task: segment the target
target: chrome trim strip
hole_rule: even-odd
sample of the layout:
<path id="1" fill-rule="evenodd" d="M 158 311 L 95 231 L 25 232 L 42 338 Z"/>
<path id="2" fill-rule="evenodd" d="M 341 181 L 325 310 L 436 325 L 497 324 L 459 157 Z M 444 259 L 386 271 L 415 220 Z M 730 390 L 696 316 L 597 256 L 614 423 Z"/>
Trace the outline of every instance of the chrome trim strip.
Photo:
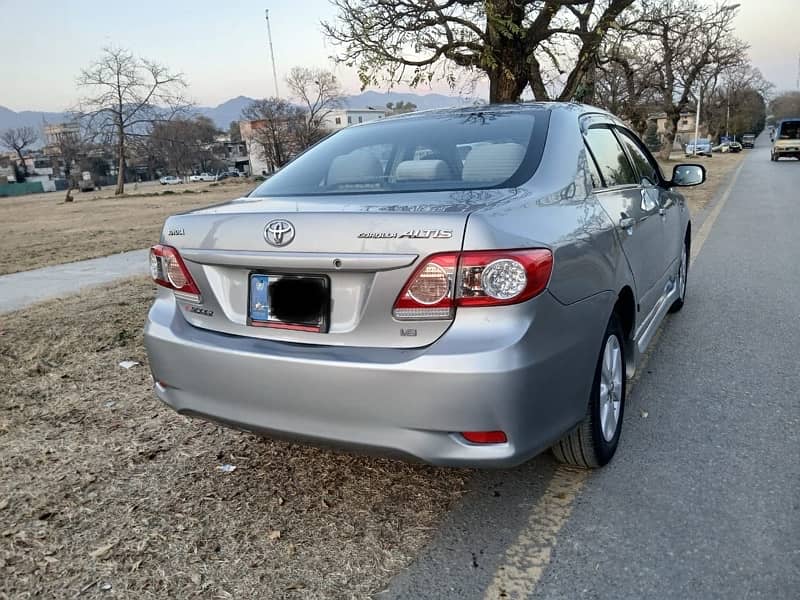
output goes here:
<path id="1" fill-rule="evenodd" d="M 292 252 L 270 251 L 242 251 L 190 249 L 180 248 L 179 252 L 184 259 L 206 265 L 235 266 L 249 268 L 259 268 L 264 267 L 280 269 L 319 269 L 350 272 L 357 271 L 387 271 L 409 266 L 418 258 L 418 254 L 341 253 Z"/>

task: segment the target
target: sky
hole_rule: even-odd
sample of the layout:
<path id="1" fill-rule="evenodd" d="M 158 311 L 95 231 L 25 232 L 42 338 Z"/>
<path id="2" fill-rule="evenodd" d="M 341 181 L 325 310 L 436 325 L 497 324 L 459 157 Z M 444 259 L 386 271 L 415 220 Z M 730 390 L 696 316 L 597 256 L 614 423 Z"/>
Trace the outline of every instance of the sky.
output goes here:
<path id="1" fill-rule="evenodd" d="M 40 0 L 35 2 L 0 0 L 0 13 L 5 17 L 2 35 L 3 58 L 0 62 L 0 105 L 16 110 L 60 111 L 75 105 L 79 95 L 75 82 L 81 68 L 97 59 L 106 45 L 122 46 L 141 56 L 154 59 L 185 75 L 190 85 L 189 95 L 200 105 L 214 106 L 236 96 L 264 97 L 274 95 L 264 11 L 268 7 L 280 86 L 286 73 L 296 65 L 326 67 L 335 71 L 346 93 L 357 93 L 361 88 L 354 70 L 335 65 L 330 58 L 336 50 L 321 34 L 320 21 L 334 19 L 335 11 L 328 0 L 263 0 L 259 2 L 240 0 L 160 0 L 113 1 L 105 0 Z M 797 25 L 800 0 L 736 0 L 741 6 L 735 23 L 737 36 L 749 45 L 752 62 L 780 90 L 795 89 L 800 49 L 800 30 Z M 441 84 L 433 88 L 420 87 L 418 93 L 433 91 L 448 93 L 447 85 Z"/>

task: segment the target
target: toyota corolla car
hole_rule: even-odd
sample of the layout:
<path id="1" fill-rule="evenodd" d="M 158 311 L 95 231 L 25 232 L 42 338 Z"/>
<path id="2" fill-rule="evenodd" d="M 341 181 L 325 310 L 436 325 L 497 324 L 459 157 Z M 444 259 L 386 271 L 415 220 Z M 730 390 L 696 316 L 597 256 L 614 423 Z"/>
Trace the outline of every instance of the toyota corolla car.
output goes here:
<path id="1" fill-rule="evenodd" d="M 605 465 L 616 451 L 624 413 L 626 383 L 667 312 L 682 308 L 686 289 L 691 227 L 687 205 L 675 187 L 702 184 L 706 171 L 699 165 L 678 165 L 668 180 L 638 137 L 613 115 L 578 104 L 527 104 L 433 111 L 394 117 L 342 130 L 308 150 L 243 199 L 170 217 L 150 255 L 151 272 L 160 289 L 146 322 L 145 339 L 158 397 L 179 412 L 271 436 L 411 457 L 439 465 L 511 466 L 552 447 L 559 460 L 590 467 Z"/>

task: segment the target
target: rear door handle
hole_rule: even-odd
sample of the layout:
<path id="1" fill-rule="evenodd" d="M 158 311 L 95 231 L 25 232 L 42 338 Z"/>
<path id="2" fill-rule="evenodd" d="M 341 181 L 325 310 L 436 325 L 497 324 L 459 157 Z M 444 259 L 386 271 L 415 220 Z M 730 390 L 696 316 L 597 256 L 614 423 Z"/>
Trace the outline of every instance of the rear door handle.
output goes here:
<path id="1" fill-rule="evenodd" d="M 620 219 L 619 223 L 619 227 L 630 232 L 631 228 L 632 229 L 636 222 L 634 218 L 624 216 Z"/>

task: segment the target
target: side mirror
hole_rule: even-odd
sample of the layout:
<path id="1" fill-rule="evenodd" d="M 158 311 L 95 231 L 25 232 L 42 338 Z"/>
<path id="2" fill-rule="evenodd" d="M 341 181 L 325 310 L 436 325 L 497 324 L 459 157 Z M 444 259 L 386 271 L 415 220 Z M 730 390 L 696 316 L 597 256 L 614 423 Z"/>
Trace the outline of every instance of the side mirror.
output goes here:
<path id="1" fill-rule="evenodd" d="M 670 186 L 681 187 L 688 187 L 702 184 L 706 179 L 706 170 L 702 165 L 690 164 L 679 164 L 674 167 L 672 178 L 670 182 Z"/>

